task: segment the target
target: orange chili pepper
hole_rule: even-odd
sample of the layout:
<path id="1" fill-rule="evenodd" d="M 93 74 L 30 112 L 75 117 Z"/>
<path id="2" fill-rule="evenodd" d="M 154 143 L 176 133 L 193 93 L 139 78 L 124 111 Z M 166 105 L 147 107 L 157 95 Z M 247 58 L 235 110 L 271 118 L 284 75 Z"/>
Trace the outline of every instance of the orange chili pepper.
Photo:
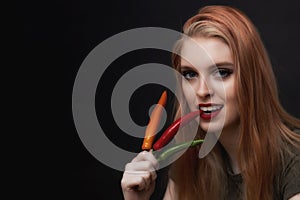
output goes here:
<path id="1" fill-rule="evenodd" d="M 159 105 L 156 105 L 151 114 L 149 122 L 145 132 L 145 136 L 143 141 L 142 148 L 144 150 L 149 150 L 152 148 L 152 144 L 154 140 L 157 129 L 160 123 L 161 118 L 163 110 L 166 104 L 167 99 L 167 95 L 166 91 L 164 91 L 161 96 L 158 102 Z"/>

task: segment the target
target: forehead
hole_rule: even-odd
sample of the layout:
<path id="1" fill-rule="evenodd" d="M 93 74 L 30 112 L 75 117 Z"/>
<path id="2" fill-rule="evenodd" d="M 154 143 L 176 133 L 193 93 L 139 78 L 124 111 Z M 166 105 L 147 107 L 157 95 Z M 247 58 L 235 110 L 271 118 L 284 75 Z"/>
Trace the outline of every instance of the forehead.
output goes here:
<path id="1" fill-rule="evenodd" d="M 218 63 L 224 62 L 233 63 L 231 52 L 227 44 L 220 39 L 218 38 L 196 37 L 192 38 L 184 41 L 183 44 L 181 51 L 181 55 L 182 57 L 181 61 L 181 65 L 185 65 L 190 66 L 188 65 L 199 66 L 210 66 L 215 64 Z"/>

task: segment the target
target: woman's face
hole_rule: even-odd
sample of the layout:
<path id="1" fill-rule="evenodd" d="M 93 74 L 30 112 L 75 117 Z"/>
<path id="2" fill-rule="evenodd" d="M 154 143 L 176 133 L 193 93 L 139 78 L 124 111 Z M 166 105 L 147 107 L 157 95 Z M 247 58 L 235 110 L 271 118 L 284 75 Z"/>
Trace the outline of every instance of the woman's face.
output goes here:
<path id="1" fill-rule="evenodd" d="M 182 87 L 184 96 L 191 111 L 202 110 L 200 122 L 200 127 L 205 131 L 213 131 L 235 130 L 239 124 L 239 115 L 235 91 L 235 67 L 229 47 L 221 39 L 215 38 L 195 37 L 193 38 L 200 47 L 197 51 L 185 42 L 180 53 L 185 57 L 181 59 L 180 71 L 183 77 L 182 80 Z"/>

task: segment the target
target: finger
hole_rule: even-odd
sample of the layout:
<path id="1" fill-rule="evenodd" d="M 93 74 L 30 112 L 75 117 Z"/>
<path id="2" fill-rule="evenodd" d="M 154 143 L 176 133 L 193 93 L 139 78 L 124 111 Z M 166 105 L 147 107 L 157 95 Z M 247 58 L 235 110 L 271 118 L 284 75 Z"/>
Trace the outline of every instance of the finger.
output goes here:
<path id="1" fill-rule="evenodd" d="M 139 176 L 143 177 L 146 181 L 155 181 L 157 177 L 157 175 L 156 171 L 139 171 L 131 170 L 127 170 L 123 173 L 126 173 L 129 177 L 129 175 L 132 176 Z"/>
<path id="2" fill-rule="evenodd" d="M 149 188 L 150 183 L 147 183 L 143 176 L 137 176 L 130 173 L 125 172 L 122 180 L 121 183 L 123 189 L 128 191 L 135 190 L 142 190 L 147 188 L 148 186 Z"/>
<path id="3" fill-rule="evenodd" d="M 125 168 L 125 171 L 128 173 L 135 173 L 137 175 L 142 175 L 143 173 L 143 177 L 147 179 L 149 178 L 153 181 L 157 178 L 157 174 L 155 169 L 151 162 L 149 161 L 139 161 L 141 162 L 132 163 L 128 163 Z M 150 175 L 148 178 L 148 174 Z"/>
<path id="4" fill-rule="evenodd" d="M 153 166 L 152 162 L 151 162 L 147 160 L 146 161 L 142 161 L 136 162 L 127 163 L 125 167 L 125 172 L 126 170 L 131 171 L 155 171 L 155 166 Z"/>
<path id="5" fill-rule="evenodd" d="M 147 179 L 147 181 L 143 176 L 142 178 L 143 184 L 139 185 L 138 189 L 139 191 L 146 190 L 147 191 L 150 185 L 151 181 L 152 180 Z"/>
<path id="6" fill-rule="evenodd" d="M 151 153 L 153 152 L 143 151 L 137 155 L 132 161 L 133 162 L 145 161 L 147 160 L 151 162 L 155 169 L 158 169 L 158 162 L 154 155 Z"/>

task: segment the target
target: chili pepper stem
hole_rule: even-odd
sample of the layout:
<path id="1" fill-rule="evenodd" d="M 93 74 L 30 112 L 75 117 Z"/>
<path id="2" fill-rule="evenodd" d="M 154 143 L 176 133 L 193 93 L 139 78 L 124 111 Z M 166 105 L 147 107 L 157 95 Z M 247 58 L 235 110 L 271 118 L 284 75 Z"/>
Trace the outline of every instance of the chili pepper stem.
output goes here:
<path id="1" fill-rule="evenodd" d="M 156 152 L 158 151 L 153 151 L 154 155 L 158 156 L 157 157 L 157 160 L 160 161 L 164 160 L 177 152 L 178 152 L 186 148 L 193 147 L 194 147 L 205 141 L 202 139 L 197 139 L 199 140 L 195 140 L 187 142 L 182 143 L 168 149 L 161 153 Z"/>

